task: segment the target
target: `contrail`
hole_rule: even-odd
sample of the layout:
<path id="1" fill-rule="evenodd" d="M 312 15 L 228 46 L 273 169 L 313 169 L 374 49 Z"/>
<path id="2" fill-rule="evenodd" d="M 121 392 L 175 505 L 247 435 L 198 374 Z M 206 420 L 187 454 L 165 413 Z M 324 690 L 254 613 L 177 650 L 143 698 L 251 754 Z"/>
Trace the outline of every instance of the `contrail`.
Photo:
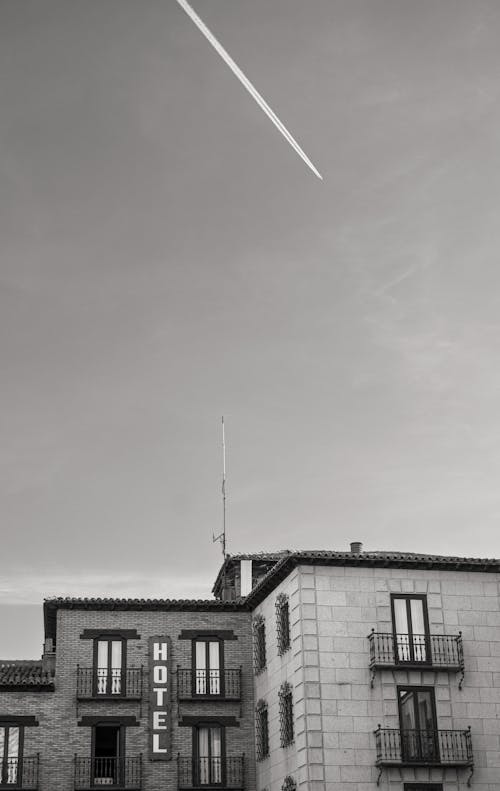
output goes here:
<path id="1" fill-rule="evenodd" d="M 178 3 L 192 20 L 246 89 L 296 152 L 320 180 L 324 179 L 290 133 L 271 108 L 223 47 L 196 13 L 191 7 L 186 0 L 177 0 Z"/>

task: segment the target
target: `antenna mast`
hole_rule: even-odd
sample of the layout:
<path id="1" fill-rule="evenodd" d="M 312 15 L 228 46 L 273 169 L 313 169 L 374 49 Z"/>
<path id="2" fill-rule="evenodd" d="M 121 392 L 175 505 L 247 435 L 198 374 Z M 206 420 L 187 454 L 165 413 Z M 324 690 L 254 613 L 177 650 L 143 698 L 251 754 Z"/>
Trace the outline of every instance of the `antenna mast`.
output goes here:
<path id="1" fill-rule="evenodd" d="M 227 556 L 226 549 L 226 467 L 225 444 L 225 433 L 224 418 L 222 415 L 222 445 L 223 459 L 222 482 L 222 494 L 223 516 L 223 531 L 217 536 L 213 536 L 213 542 L 221 541 L 221 543 L 223 558 L 225 562 Z"/>

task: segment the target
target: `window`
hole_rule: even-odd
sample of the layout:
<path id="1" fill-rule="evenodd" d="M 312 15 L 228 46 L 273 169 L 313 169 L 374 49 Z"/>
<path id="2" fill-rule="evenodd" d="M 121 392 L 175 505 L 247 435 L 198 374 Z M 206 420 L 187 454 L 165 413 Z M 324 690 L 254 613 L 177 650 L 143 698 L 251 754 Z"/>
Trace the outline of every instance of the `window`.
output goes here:
<path id="1" fill-rule="evenodd" d="M 94 665 L 95 673 L 94 680 L 95 694 L 106 696 L 122 695 L 125 691 L 125 685 L 123 681 L 125 677 L 126 655 L 126 640 L 113 637 L 105 637 L 104 636 L 95 640 L 94 647 Z"/>
<path id="2" fill-rule="evenodd" d="M 96 786 L 107 785 L 121 785 L 125 782 L 123 776 L 124 770 L 124 748 L 125 728 L 119 725 L 101 725 L 93 726 L 93 740 L 91 784 Z"/>
<path id="3" fill-rule="evenodd" d="M 399 663 L 425 663 L 431 660 L 429 631 L 426 599 L 425 595 L 419 596 L 392 595 L 391 599 L 395 650 L 395 660 Z"/>
<path id="4" fill-rule="evenodd" d="M 222 671 L 223 663 L 223 644 L 220 640 L 202 639 L 204 640 L 193 640 L 193 671 L 194 675 L 193 684 L 195 695 L 219 695 L 223 694 L 222 683 L 223 675 Z"/>
<path id="5" fill-rule="evenodd" d="M 284 682 L 281 686 L 279 693 L 280 739 L 281 747 L 286 747 L 294 742 L 293 704 L 293 698 L 292 687 L 288 682 Z"/>
<path id="6" fill-rule="evenodd" d="M 261 616 L 257 616 L 254 620 L 253 624 L 254 640 L 254 661 L 255 673 L 257 674 L 263 671 L 266 666 L 266 647 L 265 624 L 264 618 Z"/>
<path id="7" fill-rule="evenodd" d="M 281 657 L 290 647 L 290 634 L 289 611 L 289 604 L 288 597 L 284 594 L 280 594 L 276 600 L 276 613 L 277 635 L 278 653 Z"/>
<path id="8" fill-rule="evenodd" d="M 423 687 L 398 687 L 398 696 L 402 758 L 404 762 L 439 762 L 439 751 L 434 689 Z"/>
<path id="9" fill-rule="evenodd" d="M 194 728 L 193 739 L 194 753 L 193 757 L 194 761 L 194 784 L 200 786 L 205 785 L 210 786 L 223 784 L 224 774 L 224 762 L 225 738 L 224 729 L 221 725 L 201 724 Z"/>
<path id="10" fill-rule="evenodd" d="M 269 734 L 268 711 L 268 707 L 266 701 L 260 700 L 256 707 L 256 738 L 257 742 L 256 746 L 257 760 L 262 760 L 269 756 Z"/>
<path id="11" fill-rule="evenodd" d="M 282 785 L 282 791 L 295 791 L 296 789 L 296 783 L 293 777 L 289 776 L 286 776 Z"/>
<path id="12" fill-rule="evenodd" d="M 0 781 L 0 785 L 21 784 L 22 759 L 23 728 L 15 724 L 3 725 L 0 724 L 0 764 L 1 770 Z"/>

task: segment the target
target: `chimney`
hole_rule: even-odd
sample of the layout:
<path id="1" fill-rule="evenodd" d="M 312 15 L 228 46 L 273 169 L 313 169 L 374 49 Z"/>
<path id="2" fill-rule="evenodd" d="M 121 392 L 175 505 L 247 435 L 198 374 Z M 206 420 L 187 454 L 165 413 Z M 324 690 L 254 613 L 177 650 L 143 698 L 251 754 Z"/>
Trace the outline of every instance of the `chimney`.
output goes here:
<path id="1" fill-rule="evenodd" d="M 353 554 L 361 554 L 363 551 L 363 546 L 362 542 L 351 542 L 350 545 L 350 552 Z"/>
<path id="2" fill-rule="evenodd" d="M 42 670 L 52 676 L 56 675 L 55 674 L 55 662 L 56 658 L 54 646 L 52 638 L 47 638 L 44 644 L 44 648 L 42 656 Z"/>

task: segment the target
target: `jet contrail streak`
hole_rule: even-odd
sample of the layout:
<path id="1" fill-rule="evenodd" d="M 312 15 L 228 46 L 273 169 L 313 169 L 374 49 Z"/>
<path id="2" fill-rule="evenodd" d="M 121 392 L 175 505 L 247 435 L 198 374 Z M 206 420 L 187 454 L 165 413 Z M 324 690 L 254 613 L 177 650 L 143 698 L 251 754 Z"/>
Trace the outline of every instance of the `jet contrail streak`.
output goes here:
<path id="1" fill-rule="evenodd" d="M 186 0 L 177 0 L 177 2 L 196 25 L 223 60 L 274 124 L 296 152 L 319 179 L 323 180 L 323 178 L 316 168 L 271 108 L 223 47 L 211 32 L 202 20 L 191 7 Z"/>

